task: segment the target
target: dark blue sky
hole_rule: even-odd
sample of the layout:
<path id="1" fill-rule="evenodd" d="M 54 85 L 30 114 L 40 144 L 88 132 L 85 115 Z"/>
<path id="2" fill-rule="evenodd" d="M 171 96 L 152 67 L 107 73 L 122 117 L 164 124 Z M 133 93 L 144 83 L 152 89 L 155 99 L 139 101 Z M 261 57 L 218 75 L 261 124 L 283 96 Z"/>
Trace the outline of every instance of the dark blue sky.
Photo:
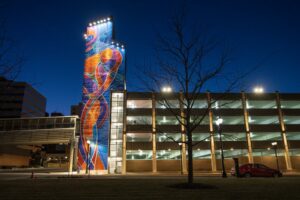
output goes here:
<path id="1" fill-rule="evenodd" d="M 62 112 L 66 115 L 70 113 L 70 105 L 78 103 L 81 99 L 81 90 L 83 73 L 84 53 L 84 45 L 83 34 L 88 23 L 99 18 L 112 15 L 114 20 L 116 39 L 126 44 L 128 74 L 127 81 L 129 90 L 134 90 L 139 83 L 133 74 L 136 64 L 140 64 L 146 59 L 150 59 L 153 52 L 153 44 L 155 40 L 155 31 L 167 32 L 166 21 L 180 1 L 169 1 L 157 0 L 142 1 L 134 0 L 128 1 L 115 0 L 103 1 L 99 0 L 81 1 L 65 1 L 53 0 L 49 1 L 31 0 L 22 1 L 9 0 L 1 15 L 5 17 L 7 24 L 7 30 L 12 37 L 18 41 L 27 61 L 24 66 L 19 80 L 30 82 L 47 98 L 47 112 L 55 111 Z M 189 1 L 189 11 L 196 21 L 208 27 L 211 33 L 229 41 L 236 51 L 232 68 L 248 68 L 260 62 L 260 60 L 272 52 L 276 51 L 260 69 L 247 78 L 250 86 L 259 84 L 264 86 L 267 91 L 299 92 L 300 84 L 299 78 L 300 66 L 300 1 L 274 1 L 254 0 L 250 1 L 232 0 L 222 0 L 198 1 Z"/>

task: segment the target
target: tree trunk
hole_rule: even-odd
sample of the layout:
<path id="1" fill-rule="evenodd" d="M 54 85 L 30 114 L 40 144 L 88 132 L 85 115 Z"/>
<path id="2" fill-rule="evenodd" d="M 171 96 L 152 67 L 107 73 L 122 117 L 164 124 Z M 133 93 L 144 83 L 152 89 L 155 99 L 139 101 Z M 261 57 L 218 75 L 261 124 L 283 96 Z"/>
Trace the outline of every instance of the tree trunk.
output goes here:
<path id="1" fill-rule="evenodd" d="M 189 185 L 193 184 L 193 151 L 192 140 L 192 136 L 191 132 L 188 131 L 187 133 L 188 139 L 188 144 L 187 142 L 188 146 L 188 183 Z"/>

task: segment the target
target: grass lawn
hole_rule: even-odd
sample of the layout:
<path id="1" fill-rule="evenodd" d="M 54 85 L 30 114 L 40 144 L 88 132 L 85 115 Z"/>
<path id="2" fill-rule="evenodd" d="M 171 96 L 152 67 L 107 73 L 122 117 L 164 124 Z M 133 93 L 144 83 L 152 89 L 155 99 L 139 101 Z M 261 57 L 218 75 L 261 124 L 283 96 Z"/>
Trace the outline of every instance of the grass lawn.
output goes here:
<path id="1" fill-rule="evenodd" d="M 300 199 L 300 177 L 266 178 L 243 178 L 239 179 L 235 178 L 229 178 L 225 179 L 214 177 L 201 177 L 195 178 L 195 182 L 211 185 L 217 187 L 212 189 L 177 189 L 170 187 L 170 185 L 184 182 L 186 178 L 162 177 L 145 178 L 141 177 L 112 177 L 108 178 L 78 178 L 38 179 L 32 180 L 28 179 L 18 180 L 0 180 L 0 199 L 3 200 L 9 199 L 13 200 L 22 199 L 50 200 L 61 199 L 65 200 L 72 199 L 137 199 L 161 199 L 165 200 L 170 199 L 235 199 L 239 200 L 243 199 Z"/>

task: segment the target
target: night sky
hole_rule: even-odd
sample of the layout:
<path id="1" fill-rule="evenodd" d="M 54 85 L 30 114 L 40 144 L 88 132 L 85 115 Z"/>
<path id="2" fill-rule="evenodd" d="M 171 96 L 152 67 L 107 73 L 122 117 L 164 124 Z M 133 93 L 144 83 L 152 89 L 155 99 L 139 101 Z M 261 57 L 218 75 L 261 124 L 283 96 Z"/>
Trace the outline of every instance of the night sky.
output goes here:
<path id="1" fill-rule="evenodd" d="M 126 46 L 128 72 L 127 81 L 128 91 L 134 91 L 140 84 L 134 74 L 135 67 L 153 56 L 153 46 L 156 36 L 155 31 L 166 32 L 167 21 L 181 1 L 147 0 L 149 1 L 128 0 L 124 1 L 110 0 L 105 1 L 99 0 L 82 1 L 30 0 L 23 1 L 10 0 L 1 8 L 0 15 L 5 18 L 7 31 L 11 37 L 18 41 L 20 50 L 26 59 L 22 73 L 18 79 L 30 83 L 47 98 L 47 112 L 63 112 L 66 116 L 70 114 L 70 105 L 75 104 L 81 101 L 81 88 L 83 79 L 84 45 L 83 34 L 89 22 L 108 16 L 113 16 L 116 40 L 124 42 Z M 229 42 L 236 50 L 231 68 L 249 68 L 258 63 L 266 56 L 272 55 L 261 67 L 246 80 L 250 86 L 261 85 L 269 92 L 277 90 L 284 92 L 299 92 L 300 84 L 299 78 L 300 66 L 300 1 L 264 1 L 218 0 L 202 1 L 189 1 L 189 11 L 194 20 L 207 27 L 211 33 Z"/>

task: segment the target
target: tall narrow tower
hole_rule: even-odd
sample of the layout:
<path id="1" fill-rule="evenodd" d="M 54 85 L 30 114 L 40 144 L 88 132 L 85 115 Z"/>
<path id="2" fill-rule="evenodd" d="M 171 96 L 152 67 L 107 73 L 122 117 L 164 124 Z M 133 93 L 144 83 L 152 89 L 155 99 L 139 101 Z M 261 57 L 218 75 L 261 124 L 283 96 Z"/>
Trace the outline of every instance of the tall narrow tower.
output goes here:
<path id="1" fill-rule="evenodd" d="M 123 46 L 113 40 L 113 25 L 112 18 L 108 17 L 92 23 L 90 23 L 85 36 L 86 44 L 86 48 L 85 52 L 86 56 L 84 68 L 83 92 L 82 99 L 83 107 L 81 117 L 81 126 L 78 156 L 78 166 L 80 170 L 107 170 L 108 164 L 108 148 L 110 109 L 110 90 L 124 90 L 125 70 L 125 51 Z"/>

